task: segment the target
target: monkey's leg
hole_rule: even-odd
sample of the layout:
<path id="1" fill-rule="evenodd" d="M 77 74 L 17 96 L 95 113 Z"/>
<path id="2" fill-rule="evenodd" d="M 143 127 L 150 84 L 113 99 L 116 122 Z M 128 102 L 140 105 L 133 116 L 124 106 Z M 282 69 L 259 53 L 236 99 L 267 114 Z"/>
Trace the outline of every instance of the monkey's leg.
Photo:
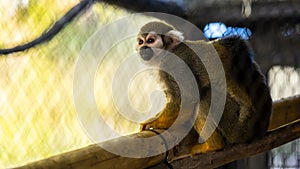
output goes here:
<path id="1" fill-rule="evenodd" d="M 192 154 L 199 154 L 214 151 L 220 150 L 224 148 L 225 146 L 225 144 L 221 136 L 218 132 L 215 131 L 204 143 L 193 146 L 192 150 Z"/>
<path id="2" fill-rule="evenodd" d="M 192 150 L 192 154 L 197 154 L 214 151 L 223 149 L 225 147 L 225 143 L 223 138 L 221 134 L 219 133 L 217 129 L 215 130 L 214 130 L 210 137 L 206 140 L 202 140 L 206 142 L 193 146 Z M 196 118 L 195 128 L 198 133 L 201 133 L 201 131 L 205 123 L 205 118 L 201 117 L 200 118 L 198 114 L 197 120 Z M 205 134 L 205 131 L 204 132 Z M 207 134 L 207 131 L 206 132 Z"/>
<path id="3" fill-rule="evenodd" d="M 208 122 L 207 116 L 209 112 L 210 108 L 211 100 L 211 91 L 210 87 L 206 87 L 201 90 L 201 92 L 200 105 L 194 126 L 195 130 L 196 130 L 200 137 L 210 137 L 206 139 L 208 140 L 202 140 L 205 142 L 200 144 L 196 145 L 192 148 L 192 153 L 195 154 L 204 153 L 206 152 L 219 150 L 224 148 L 225 146 L 225 142 L 223 137 L 218 129 L 216 125 L 219 125 L 214 122 L 214 119 L 210 119 Z M 212 133 L 210 136 L 208 134 Z M 205 125 L 205 130 L 204 128 Z"/>

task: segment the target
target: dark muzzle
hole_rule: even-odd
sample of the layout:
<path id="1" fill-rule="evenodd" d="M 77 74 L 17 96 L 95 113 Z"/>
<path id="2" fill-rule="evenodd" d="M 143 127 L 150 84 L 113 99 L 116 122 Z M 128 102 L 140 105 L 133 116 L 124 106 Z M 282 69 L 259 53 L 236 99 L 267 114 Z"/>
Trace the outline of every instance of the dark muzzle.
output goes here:
<path id="1" fill-rule="evenodd" d="M 144 47 L 141 47 L 139 53 L 143 60 L 147 61 L 151 59 L 153 55 L 153 51 L 150 47 L 146 46 L 142 46 Z"/>

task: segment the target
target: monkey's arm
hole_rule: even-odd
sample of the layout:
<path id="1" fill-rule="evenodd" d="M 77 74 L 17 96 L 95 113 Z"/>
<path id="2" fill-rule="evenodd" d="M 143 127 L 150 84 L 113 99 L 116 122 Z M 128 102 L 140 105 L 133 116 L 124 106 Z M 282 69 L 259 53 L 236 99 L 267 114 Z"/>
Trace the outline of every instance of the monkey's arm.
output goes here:
<path id="1" fill-rule="evenodd" d="M 161 112 L 157 114 L 157 116 L 142 124 L 141 125 L 141 129 L 143 130 L 151 128 L 156 129 L 168 129 L 173 123 L 176 119 L 180 110 L 181 99 L 180 95 L 180 91 L 179 87 L 172 76 L 162 71 L 159 72 L 160 77 L 159 77 L 162 84 L 165 85 L 166 90 L 165 88 L 164 92 L 167 99 L 167 103 L 165 107 Z"/>

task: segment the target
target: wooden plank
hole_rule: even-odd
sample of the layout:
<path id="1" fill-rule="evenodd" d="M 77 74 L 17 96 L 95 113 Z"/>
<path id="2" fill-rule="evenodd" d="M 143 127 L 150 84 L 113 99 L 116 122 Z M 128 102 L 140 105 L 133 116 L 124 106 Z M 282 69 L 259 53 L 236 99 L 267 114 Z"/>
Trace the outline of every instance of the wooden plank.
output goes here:
<path id="1" fill-rule="evenodd" d="M 300 137 L 300 95 L 279 100 L 274 102 L 272 115 L 269 129 L 271 130 L 266 137 L 250 144 L 237 145 L 232 147 L 228 147 L 221 151 L 202 154 L 201 155 L 191 156 L 190 151 L 193 145 L 195 145 L 197 140 L 197 134 L 193 131 L 177 146 L 170 151 L 168 159 L 175 168 L 187 168 L 188 165 L 191 168 L 210 168 L 220 166 L 230 162 L 263 152 L 270 150 Z M 127 141 L 122 138 L 116 138 L 99 144 L 101 145 L 96 144 L 73 151 L 61 154 L 42 160 L 17 168 L 20 169 L 38 169 L 42 168 L 69 169 L 79 169 L 83 168 L 100 169 L 138 169 L 150 167 L 160 163 L 166 159 L 166 152 L 152 157 L 142 158 L 128 158 L 117 155 L 105 150 L 101 146 L 108 145 L 116 149 L 127 151 L 136 146 L 132 142 Z M 142 132 L 130 135 L 130 137 L 145 138 L 157 135 L 153 132 L 149 131 L 144 131 Z M 155 147 L 162 150 L 165 150 L 165 144 L 162 138 Z M 154 166 L 153 168 L 166 167 L 164 163 L 163 165 Z M 151 147 L 149 147 L 145 144 L 144 148 L 151 151 Z M 168 132 L 162 130 L 158 132 Z M 291 124 L 290 123 L 294 121 L 298 121 Z"/>
<path id="2" fill-rule="evenodd" d="M 279 146 L 287 143 L 296 139 L 300 137 L 300 121 L 289 125 L 272 131 L 267 134 L 267 136 L 262 139 L 249 144 L 242 144 L 231 147 L 226 148 L 222 151 L 215 152 L 211 152 L 194 156 L 191 156 L 180 159 L 177 159 L 171 162 L 172 166 L 176 169 L 187 169 L 185 168 L 194 169 L 209 169 L 218 167 L 233 161 L 245 158 L 254 155 L 267 151 Z M 155 167 L 151 169 L 156 169 Z"/>
<path id="3" fill-rule="evenodd" d="M 300 119 L 300 95 L 298 95 L 296 96 L 290 97 L 281 99 L 273 102 L 273 110 L 269 126 L 269 130 L 273 130 L 279 127 L 281 127 L 297 120 Z"/>
<path id="4" fill-rule="evenodd" d="M 129 158 L 123 157 L 119 155 L 114 154 L 102 148 L 102 146 L 110 146 L 116 149 L 124 150 L 126 151 L 135 146 L 133 142 L 128 142 L 128 140 L 121 138 L 117 138 L 98 144 L 91 145 L 80 149 L 65 153 L 57 155 L 20 167 L 15 169 L 47 169 L 51 168 L 56 169 L 87 169 L 85 168 L 94 169 L 128 169 L 126 168 L 135 169 L 140 169 L 146 167 L 152 166 L 159 163 L 165 159 L 167 153 L 163 153 L 155 156 L 144 158 Z M 149 131 L 145 131 L 131 135 L 128 137 L 137 138 L 145 138 L 157 135 L 153 132 Z M 164 150 L 165 148 L 164 141 L 161 139 L 155 147 Z M 147 148 L 147 144 L 144 145 L 145 149 Z"/>
<path id="5" fill-rule="evenodd" d="M 130 11 L 139 12 L 161 12 L 170 14 L 178 16 L 188 20 L 201 28 L 205 25 L 210 22 L 222 22 L 227 24 L 231 26 L 241 26 L 239 27 L 247 26 L 252 23 L 263 20 L 278 20 L 278 18 L 285 19 L 291 18 L 295 18 L 300 16 L 300 10 L 298 10 L 300 6 L 300 2 L 296 0 L 292 0 L 280 1 L 281 0 L 265 1 L 261 0 L 257 1 L 253 1 L 251 5 L 251 14 L 247 19 L 242 13 L 242 1 L 225 1 L 227 2 L 220 1 L 212 3 L 211 2 L 207 3 L 200 1 L 194 0 L 188 3 L 179 4 L 171 2 L 166 2 L 158 0 L 141 0 L 137 1 L 133 0 L 124 0 L 120 1 L 110 0 L 97 0 L 97 2 L 103 2 L 118 6 L 119 7 L 124 8 Z"/>

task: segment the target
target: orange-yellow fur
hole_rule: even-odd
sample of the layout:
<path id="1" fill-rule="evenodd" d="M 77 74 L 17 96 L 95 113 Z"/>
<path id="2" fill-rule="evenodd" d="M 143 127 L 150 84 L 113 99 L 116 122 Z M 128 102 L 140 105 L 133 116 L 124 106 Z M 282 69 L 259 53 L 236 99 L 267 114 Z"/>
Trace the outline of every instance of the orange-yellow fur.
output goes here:
<path id="1" fill-rule="evenodd" d="M 249 142 L 262 137 L 266 131 L 269 122 L 269 118 L 271 111 L 272 101 L 269 93 L 269 89 L 264 78 L 255 62 L 250 59 L 250 50 L 244 41 L 237 37 L 212 41 L 211 42 L 199 41 L 184 41 L 183 43 L 167 38 L 173 38 L 166 36 L 161 36 L 164 43 L 165 48 L 183 60 L 190 68 L 196 78 L 200 94 L 200 104 L 195 121 L 194 128 L 199 134 L 208 131 L 202 131 L 210 108 L 211 98 L 211 87 L 207 72 L 202 62 L 196 54 L 206 52 L 209 56 L 212 47 L 215 49 L 222 63 L 226 78 L 227 88 L 225 89 L 227 93 L 226 102 L 222 118 L 219 124 L 213 122 L 209 125 L 217 125 L 216 129 L 210 137 L 202 144 L 197 145 L 192 149 L 192 153 L 203 153 L 222 149 L 227 145 Z M 180 93 L 179 88 L 174 79 L 169 75 L 164 72 L 159 72 L 159 81 L 167 88 L 165 92 L 168 102 L 165 108 L 156 119 L 142 124 L 142 129 L 167 129 L 173 124 L 177 117 L 180 109 Z M 147 31 L 155 31 L 158 35 L 167 33 L 171 30 L 175 30 L 172 26 L 159 22 L 152 22 L 144 26 L 139 34 L 147 36 Z M 189 48 L 186 44 L 196 49 L 196 53 Z M 168 60 L 166 63 L 160 63 L 161 67 L 168 64 Z M 138 51 L 141 46 L 147 46 L 147 44 L 143 44 L 137 47 Z M 190 96 L 193 97 L 193 92 Z M 181 76 L 185 76 L 183 73 Z M 175 68 L 180 69 L 180 67 Z M 255 102 L 260 101 L 260 103 Z"/>

